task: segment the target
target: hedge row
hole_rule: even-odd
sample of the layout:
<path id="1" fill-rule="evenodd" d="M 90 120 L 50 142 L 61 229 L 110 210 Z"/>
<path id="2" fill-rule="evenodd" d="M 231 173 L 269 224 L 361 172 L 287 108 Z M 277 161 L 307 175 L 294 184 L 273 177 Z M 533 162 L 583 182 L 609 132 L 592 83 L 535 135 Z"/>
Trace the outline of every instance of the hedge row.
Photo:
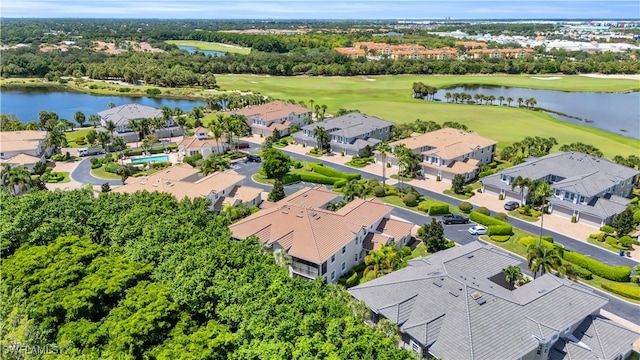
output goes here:
<path id="1" fill-rule="evenodd" d="M 493 235 L 495 236 L 490 236 L 491 240 L 498 242 L 504 242 L 508 241 L 511 237 L 510 235 Z"/>
<path id="2" fill-rule="evenodd" d="M 538 244 L 539 239 L 538 238 L 528 237 L 523 237 L 519 239 L 519 243 L 527 248 L 528 246 Z M 561 245 L 557 245 L 553 243 L 549 242 L 545 240 L 541 240 L 541 244 L 549 249 L 561 248 Z"/>
<path id="3" fill-rule="evenodd" d="M 470 219 L 475 222 L 487 226 L 489 236 L 494 235 L 512 235 L 513 233 L 512 225 L 500 220 L 496 219 L 492 217 L 481 213 L 477 211 L 472 211 L 470 214 Z"/>
<path id="4" fill-rule="evenodd" d="M 348 174 L 341 172 L 329 167 L 325 167 L 324 165 L 320 164 L 313 164 L 312 168 L 314 172 L 329 177 L 340 178 L 350 180 L 357 180 L 361 179 L 361 174 Z"/>
<path id="5" fill-rule="evenodd" d="M 574 269 L 576 274 L 581 278 L 587 280 L 591 280 L 593 277 L 592 272 L 587 269 L 584 268 L 579 266 L 575 266 Z"/>
<path id="6" fill-rule="evenodd" d="M 329 177 L 322 175 L 311 173 L 300 173 L 299 175 L 301 180 L 303 181 L 315 183 L 320 184 L 330 185 L 334 185 L 337 181 L 342 180 L 341 178 Z"/>
<path id="7" fill-rule="evenodd" d="M 609 280 L 621 282 L 628 282 L 630 279 L 631 268 L 628 266 L 611 266 L 600 262 L 584 255 L 570 251 L 564 251 L 564 259 L 574 264 L 585 268 L 589 270 L 594 274 Z"/>
<path id="8" fill-rule="evenodd" d="M 487 232 L 490 237 L 493 236 L 511 236 L 513 233 L 512 226 L 508 224 L 504 225 L 494 225 L 488 226 L 488 230 Z"/>
<path id="9" fill-rule="evenodd" d="M 432 204 L 429 208 L 429 215 L 431 216 L 443 214 L 448 214 L 450 213 L 449 206 L 448 204 Z"/>
<path id="10" fill-rule="evenodd" d="M 341 179 L 343 180 L 339 180 L 334 183 L 334 188 L 339 189 L 343 187 L 347 184 L 347 180 L 345 179 Z"/>
<path id="11" fill-rule="evenodd" d="M 640 287 L 636 285 L 630 284 L 619 284 L 615 283 L 611 284 L 602 283 L 602 288 L 611 292 L 631 299 L 640 300 Z"/>
<path id="12" fill-rule="evenodd" d="M 285 175 L 284 175 L 282 179 L 282 183 L 286 185 L 287 184 L 289 184 L 301 181 L 301 179 L 300 175 L 293 173 L 289 173 Z"/>

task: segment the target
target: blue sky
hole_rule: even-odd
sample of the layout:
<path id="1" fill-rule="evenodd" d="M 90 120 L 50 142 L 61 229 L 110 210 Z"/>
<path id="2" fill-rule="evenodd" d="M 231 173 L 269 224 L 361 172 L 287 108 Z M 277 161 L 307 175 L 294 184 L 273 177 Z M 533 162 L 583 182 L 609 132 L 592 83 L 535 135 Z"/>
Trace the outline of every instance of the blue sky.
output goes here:
<path id="1" fill-rule="evenodd" d="M 371 0 L 367 1 L 347 0 L 302 1 L 298 0 L 263 1 L 255 0 L 120 0 L 53 0 L 49 1 L 37 0 L 0 0 L 0 13 L 2 17 L 19 17 L 124 18 L 233 19 L 396 19 L 441 19 L 447 17 L 454 19 L 532 19 L 573 18 L 614 19 L 623 18 L 640 19 L 640 0 L 591 1 L 577 0 L 536 1 L 522 0 L 495 0 L 491 1 L 477 0 L 460 1 L 456 0 Z"/>

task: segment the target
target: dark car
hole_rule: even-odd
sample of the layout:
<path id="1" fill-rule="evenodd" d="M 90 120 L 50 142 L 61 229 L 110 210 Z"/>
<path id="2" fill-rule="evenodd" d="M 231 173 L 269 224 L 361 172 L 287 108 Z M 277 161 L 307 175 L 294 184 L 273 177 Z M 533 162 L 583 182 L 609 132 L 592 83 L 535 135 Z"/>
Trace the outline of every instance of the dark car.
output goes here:
<path id="1" fill-rule="evenodd" d="M 250 144 L 248 142 L 244 142 L 245 141 L 241 142 L 237 142 L 233 143 L 234 148 L 237 149 L 245 149 L 250 148 Z"/>
<path id="2" fill-rule="evenodd" d="M 452 224 L 465 224 L 469 223 L 469 218 L 465 216 L 458 214 L 448 214 L 443 216 L 442 221 L 445 225 Z"/>
<path id="3" fill-rule="evenodd" d="M 505 203 L 504 208 L 504 209 L 509 211 L 517 209 L 519 207 L 519 203 L 515 201 L 509 201 Z"/>
<path id="4" fill-rule="evenodd" d="M 261 157 L 257 155 L 253 154 L 249 154 L 246 159 L 246 162 L 253 162 L 260 163 L 261 161 Z"/>

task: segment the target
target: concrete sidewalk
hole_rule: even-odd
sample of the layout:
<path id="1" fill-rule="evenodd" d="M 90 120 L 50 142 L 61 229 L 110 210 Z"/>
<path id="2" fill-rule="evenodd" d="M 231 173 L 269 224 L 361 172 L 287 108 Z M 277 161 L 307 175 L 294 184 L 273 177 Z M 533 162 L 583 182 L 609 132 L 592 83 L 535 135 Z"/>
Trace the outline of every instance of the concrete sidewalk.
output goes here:
<path id="1" fill-rule="evenodd" d="M 586 243 L 589 235 L 594 233 L 598 233 L 599 229 L 593 226 L 582 223 L 572 223 L 567 219 L 551 214 L 544 216 L 543 220 L 545 229 L 561 234 Z M 466 201 L 470 202 L 476 207 L 484 206 L 493 211 L 507 213 L 504 209 L 504 204 L 507 200 L 500 200 L 495 196 L 482 193 L 475 193 L 475 195 Z M 450 189 L 451 183 L 443 181 L 436 181 L 436 178 L 427 177 L 413 180 L 405 184 L 418 188 L 429 190 L 434 192 L 441 193 L 445 190 Z M 351 156 L 342 156 L 338 154 L 332 154 L 330 155 L 323 155 L 320 159 L 333 163 L 342 165 L 351 160 Z M 370 164 L 363 168 L 353 169 L 381 176 L 383 168 L 381 164 Z M 285 150 L 303 155 L 309 152 L 310 148 L 302 146 L 298 144 L 289 144 Z M 631 258 L 640 262 L 640 247 L 635 246 L 631 252 Z M 243 140 L 254 143 L 261 144 L 264 139 L 257 136 L 243 138 Z M 386 177 L 388 178 L 393 174 L 397 174 L 398 168 L 386 168 Z M 388 179 L 387 184 L 395 184 L 399 181 L 392 179 Z M 533 224 L 539 224 L 541 219 L 539 219 Z"/>

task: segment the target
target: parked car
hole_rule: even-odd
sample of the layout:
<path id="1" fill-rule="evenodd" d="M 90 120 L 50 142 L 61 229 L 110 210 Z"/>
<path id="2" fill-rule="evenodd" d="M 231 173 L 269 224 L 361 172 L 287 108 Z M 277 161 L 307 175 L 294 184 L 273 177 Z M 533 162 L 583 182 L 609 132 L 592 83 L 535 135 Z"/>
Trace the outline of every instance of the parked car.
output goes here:
<path id="1" fill-rule="evenodd" d="M 469 218 L 465 216 L 458 214 L 447 214 L 443 216 L 442 221 L 445 225 L 452 224 L 464 224 L 469 223 Z"/>
<path id="2" fill-rule="evenodd" d="M 105 152 L 102 146 L 91 146 L 93 147 L 83 148 L 79 148 L 78 151 L 78 156 L 82 157 L 86 156 L 90 156 L 100 154 L 104 154 Z"/>
<path id="3" fill-rule="evenodd" d="M 516 201 L 509 201 L 505 203 L 504 208 L 504 209 L 509 211 L 517 209 L 519 207 L 519 203 Z"/>
<path id="4" fill-rule="evenodd" d="M 487 227 L 486 227 L 482 225 L 476 225 L 469 228 L 468 231 L 471 235 L 485 235 L 487 232 Z"/>
<path id="5" fill-rule="evenodd" d="M 245 161 L 248 162 L 253 162 L 260 163 L 261 161 L 261 157 L 255 154 L 249 154 L 246 159 Z"/>
<path id="6" fill-rule="evenodd" d="M 233 147 L 236 149 L 245 149 L 250 148 L 250 144 L 247 142 L 241 141 L 243 142 L 237 142 L 233 143 Z"/>

